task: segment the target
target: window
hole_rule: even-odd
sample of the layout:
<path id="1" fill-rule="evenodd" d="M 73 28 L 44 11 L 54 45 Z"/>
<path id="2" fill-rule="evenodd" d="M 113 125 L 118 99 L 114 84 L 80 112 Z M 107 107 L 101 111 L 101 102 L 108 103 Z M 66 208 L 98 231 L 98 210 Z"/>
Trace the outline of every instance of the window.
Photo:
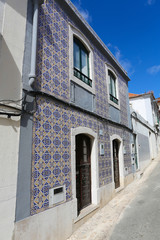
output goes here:
<path id="1" fill-rule="evenodd" d="M 118 77 L 118 73 L 116 71 L 113 66 L 107 63 L 106 64 L 106 81 L 108 100 L 109 105 L 115 108 L 120 109 L 120 105 L 119 92 Z"/>
<path id="2" fill-rule="evenodd" d="M 92 93 L 90 94 L 95 94 L 94 70 L 93 51 L 93 49 L 90 42 L 82 32 L 70 23 L 69 24 L 69 77 L 71 82 L 76 84 L 88 92 Z"/>
<path id="3" fill-rule="evenodd" d="M 74 38 L 74 47 L 73 51 L 74 57 L 73 55 L 74 61 L 74 76 L 78 78 L 85 83 L 91 87 L 92 87 L 92 80 L 90 79 L 89 64 L 89 53 L 81 41 L 75 37 Z"/>
<path id="4" fill-rule="evenodd" d="M 118 104 L 117 94 L 116 83 L 116 78 L 113 73 L 109 70 L 108 69 L 109 83 L 109 88 L 110 100 L 117 104 Z"/>

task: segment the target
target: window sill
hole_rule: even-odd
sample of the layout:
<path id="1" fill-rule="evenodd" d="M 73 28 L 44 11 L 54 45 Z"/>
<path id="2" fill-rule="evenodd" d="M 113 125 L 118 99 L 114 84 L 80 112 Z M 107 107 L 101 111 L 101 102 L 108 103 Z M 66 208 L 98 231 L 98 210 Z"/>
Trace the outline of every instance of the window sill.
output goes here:
<path id="1" fill-rule="evenodd" d="M 108 102 L 109 104 L 116 108 L 120 110 L 120 105 L 118 101 L 118 104 L 115 103 L 109 99 Z"/>
<path id="2" fill-rule="evenodd" d="M 78 78 L 76 77 L 72 74 L 72 78 L 71 81 L 75 82 L 75 83 L 85 89 L 93 94 L 95 94 L 95 90 L 92 84 L 92 87 L 91 87 L 84 82 Z"/>
<path id="3" fill-rule="evenodd" d="M 81 210 L 80 214 L 79 215 L 74 221 L 74 223 L 76 223 L 91 213 L 97 210 L 97 209 L 101 206 L 92 204 L 87 207 Z"/>

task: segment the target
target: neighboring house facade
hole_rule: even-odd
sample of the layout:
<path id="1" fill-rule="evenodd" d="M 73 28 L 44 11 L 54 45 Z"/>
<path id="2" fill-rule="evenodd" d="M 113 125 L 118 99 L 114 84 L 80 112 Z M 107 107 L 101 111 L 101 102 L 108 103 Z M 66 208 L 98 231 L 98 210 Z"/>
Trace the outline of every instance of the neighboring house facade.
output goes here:
<path id="1" fill-rule="evenodd" d="M 132 107 L 135 110 L 153 127 L 156 129 L 156 128 L 159 124 L 159 115 L 158 106 L 156 100 L 152 91 L 147 93 L 141 94 L 134 94 L 130 93 L 129 96 L 129 100 Z"/>
<path id="2" fill-rule="evenodd" d="M 112 198 L 116 192 L 120 190 L 133 180 L 131 157 L 131 143 L 132 133 L 130 117 L 128 93 L 128 78 L 127 74 L 93 30 L 85 21 L 69 0 L 48 0 L 39 2 L 28 1 L 28 5 L 23 74 L 23 114 L 21 120 L 20 147 L 18 171 L 17 197 L 14 239 L 50 239 L 61 240 L 65 239 L 90 216 Z M 38 30 L 38 39 L 35 38 Z M 37 51 L 37 59 L 34 58 Z"/>
<path id="3" fill-rule="evenodd" d="M 156 100 L 159 108 L 159 113 L 160 111 L 160 98 L 157 98 Z"/>
<path id="4" fill-rule="evenodd" d="M 27 0 L 22 1 L 18 0 L 11 1 L 5 0 L 1 0 L 0 3 L 0 145 L 1 149 L 0 160 L 0 238 L 6 240 L 12 239 L 14 230 L 15 214 L 17 179 L 19 145 L 20 123 L 22 100 L 22 71 L 24 51 L 25 30 L 26 22 L 27 4 Z"/>
<path id="5" fill-rule="evenodd" d="M 132 152 L 132 157 L 134 158 L 135 162 L 135 170 L 141 170 L 143 171 L 150 162 L 150 161 L 156 157 L 160 148 L 160 142 L 159 121 L 160 117 L 158 109 L 157 103 L 155 100 L 153 92 L 148 92 L 150 93 L 140 94 L 135 94 L 129 93 L 130 104 L 133 133 L 133 142 L 131 150 Z"/>

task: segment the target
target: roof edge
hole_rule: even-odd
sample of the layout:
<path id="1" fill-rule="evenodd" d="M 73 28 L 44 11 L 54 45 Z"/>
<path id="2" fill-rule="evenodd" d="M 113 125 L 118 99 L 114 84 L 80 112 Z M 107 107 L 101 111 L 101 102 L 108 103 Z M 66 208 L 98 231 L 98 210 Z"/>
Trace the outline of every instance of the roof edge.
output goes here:
<path id="1" fill-rule="evenodd" d="M 65 0 L 65 1 L 71 9 L 72 9 L 79 19 L 79 20 L 83 22 L 83 23 L 86 27 L 92 34 L 104 49 L 113 60 L 116 64 L 122 71 L 125 75 L 125 76 L 127 79 L 127 81 L 130 81 L 130 79 L 127 73 L 127 71 L 125 71 L 125 70 L 114 56 L 104 43 L 93 29 L 82 16 L 79 12 L 78 10 L 70 0 Z"/>

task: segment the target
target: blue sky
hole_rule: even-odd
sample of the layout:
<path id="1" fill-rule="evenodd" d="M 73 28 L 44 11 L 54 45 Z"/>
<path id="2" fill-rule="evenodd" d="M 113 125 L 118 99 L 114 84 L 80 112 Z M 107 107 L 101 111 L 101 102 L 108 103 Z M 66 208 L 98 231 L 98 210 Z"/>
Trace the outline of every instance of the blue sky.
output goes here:
<path id="1" fill-rule="evenodd" d="M 131 80 L 129 83 L 129 92 L 134 93 L 144 93 L 153 89 L 155 97 L 160 97 L 160 0 L 109 0 L 72 0 L 73 3 L 98 35 L 107 46 L 127 72 Z"/>

